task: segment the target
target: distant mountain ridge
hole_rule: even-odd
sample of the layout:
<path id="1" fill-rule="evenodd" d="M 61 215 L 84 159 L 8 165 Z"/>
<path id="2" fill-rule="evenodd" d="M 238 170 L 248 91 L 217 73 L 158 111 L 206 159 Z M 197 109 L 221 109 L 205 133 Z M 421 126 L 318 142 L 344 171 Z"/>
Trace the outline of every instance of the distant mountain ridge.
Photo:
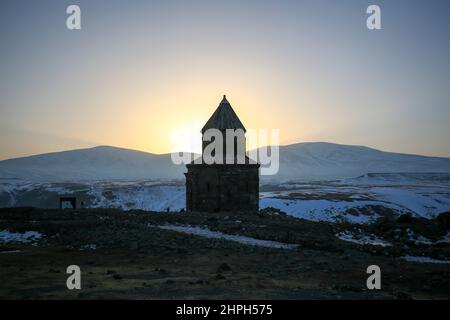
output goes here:
<path id="1" fill-rule="evenodd" d="M 171 162 L 170 154 L 157 155 L 150 153 L 128 149 L 108 146 L 99 146 L 91 148 L 50 153 L 0 161 L 0 178 L 7 179 L 20 179 L 38 181 L 68 181 L 91 180 L 120 180 L 155 179 L 175 179 L 183 177 L 184 168 L 175 165 Z"/>
<path id="2" fill-rule="evenodd" d="M 324 142 L 305 142 L 280 147 L 280 169 L 276 179 L 279 180 L 292 180 L 305 178 L 314 179 L 327 179 L 355 177 L 369 173 L 450 173 L 450 158 L 425 156 L 387 152 L 363 146 L 344 145 Z"/>
<path id="3" fill-rule="evenodd" d="M 92 180 L 145 180 L 158 179 L 171 180 L 184 178 L 185 166 L 181 165 L 177 166 L 172 163 L 170 154 L 164 154 L 160 155 L 128 149 L 106 146 L 100 146 L 91 148 L 50 153 L 0 161 L 0 179 L 18 179 L 34 181 L 69 181 Z M 280 181 L 310 179 L 334 179 L 360 176 L 369 173 L 400 173 L 404 172 L 421 173 L 450 173 L 450 158 L 424 156 L 386 152 L 362 146 L 343 145 L 323 142 L 310 142 L 308 143 L 299 143 L 280 147 L 280 165 L 278 174 L 274 176 L 261 176 L 262 181 Z"/>

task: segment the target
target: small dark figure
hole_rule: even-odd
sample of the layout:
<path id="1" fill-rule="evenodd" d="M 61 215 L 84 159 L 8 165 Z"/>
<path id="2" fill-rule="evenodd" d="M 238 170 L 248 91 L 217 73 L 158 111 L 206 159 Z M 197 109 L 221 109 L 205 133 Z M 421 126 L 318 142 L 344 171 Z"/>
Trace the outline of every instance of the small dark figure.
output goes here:
<path id="1" fill-rule="evenodd" d="M 166 211 L 169 212 L 170 212 L 170 207 L 167 207 Z"/>

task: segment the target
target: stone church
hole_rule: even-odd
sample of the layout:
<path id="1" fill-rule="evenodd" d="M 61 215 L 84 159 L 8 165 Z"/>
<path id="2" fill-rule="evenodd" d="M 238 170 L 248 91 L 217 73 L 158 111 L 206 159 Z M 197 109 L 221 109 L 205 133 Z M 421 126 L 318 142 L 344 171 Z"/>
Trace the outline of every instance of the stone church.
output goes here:
<path id="1" fill-rule="evenodd" d="M 204 126 L 201 131 L 203 136 L 208 129 L 219 129 L 223 136 L 224 155 L 230 156 L 236 160 L 238 157 L 238 150 L 243 150 L 243 154 L 240 159 L 246 159 L 239 162 L 234 160 L 232 164 L 224 160 L 222 164 L 218 163 L 208 164 L 203 160 L 201 164 L 194 161 L 187 165 L 186 182 L 186 207 L 188 211 L 212 212 L 229 211 L 257 211 L 259 199 L 259 164 L 249 158 L 245 154 L 245 149 L 246 143 L 244 133 L 241 138 L 234 138 L 233 146 L 228 146 L 226 142 L 226 133 L 227 129 L 231 129 L 235 130 L 240 129 L 245 133 L 246 129 L 241 122 L 228 101 L 225 95 L 218 107 Z M 203 141 L 202 146 L 202 160 L 205 155 L 205 148 L 214 141 Z"/>

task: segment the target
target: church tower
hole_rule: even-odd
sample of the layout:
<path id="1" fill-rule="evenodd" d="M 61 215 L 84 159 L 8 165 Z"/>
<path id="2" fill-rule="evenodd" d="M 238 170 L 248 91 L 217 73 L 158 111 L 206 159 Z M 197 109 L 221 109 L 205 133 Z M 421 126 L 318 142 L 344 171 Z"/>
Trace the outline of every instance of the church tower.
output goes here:
<path id="1" fill-rule="evenodd" d="M 195 161 L 187 165 L 186 182 L 186 207 L 188 211 L 214 212 L 227 211 L 257 211 L 259 198 L 259 164 L 246 156 L 245 151 L 245 134 L 246 130 L 228 101 L 225 95 L 218 107 L 201 130 L 203 137 L 201 161 Z M 223 146 L 222 154 L 215 154 L 215 150 L 211 153 L 213 157 L 220 160 L 213 163 L 209 160 L 212 143 L 217 142 L 211 137 L 211 133 L 222 132 L 223 141 L 217 145 Z M 234 132 L 234 135 L 229 135 Z"/>

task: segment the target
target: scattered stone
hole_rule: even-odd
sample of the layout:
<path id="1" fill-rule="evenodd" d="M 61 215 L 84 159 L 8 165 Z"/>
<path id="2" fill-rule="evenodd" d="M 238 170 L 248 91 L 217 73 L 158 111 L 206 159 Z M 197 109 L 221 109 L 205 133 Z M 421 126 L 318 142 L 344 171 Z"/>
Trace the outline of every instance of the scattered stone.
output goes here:
<path id="1" fill-rule="evenodd" d="M 231 267 L 226 263 L 221 263 L 223 264 L 220 264 L 217 270 L 217 273 L 219 273 L 231 271 Z"/>
<path id="2" fill-rule="evenodd" d="M 412 300 L 412 297 L 408 294 L 404 292 L 397 292 L 394 294 L 396 299 L 403 300 Z"/>
<path id="3" fill-rule="evenodd" d="M 425 285 L 422 287 L 423 291 L 427 292 L 431 292 L 432 290 L 431 286 L 427 285 Z"/>
<path id="4" fill-rule="evenodd" d="M 130 243 L 130 250 L 132 251 L 136 251 L 138 248 L 138 243 L 135 241 L 134 241 Z"/>
<path id="5" fill-rule="evenodd" d="M 197 280 L 188 282 L 190 283 L 189 284 L 193 285 L 204 284 L 204 281 L 200 279 Z"/>
<path id="6" fill-rule="evenodd" d="M 267 207 L 263 209 L 261 209 L 258 213 L 258 215 L 262 217 L 268 215 L 268 216 L 273 215 L 286 215 L 286 213 L 277 208 L 271 207 Z"/>
<path id="7" fill-rule="evenodd" d="M 450 212 L 445 212 L 440 214 L 439 214 L 437 218 L 438 222 L 442 225 L 445 226 L 446 230 L 450 230 Z"/>
<path id="8" fill-rule="evenodd" d="M 362 288 L 356 286 L 344 285 L 335 285 L 334 287 L 333 285 L 333 290 L 343 291 L 360 292 L 362 291 Z"/>
<path id="9" fill-rule="evenodd" d="M 53 269 L 49 269 L 48 272 L 49 273 L 60 273 L 60 271 L 58 270 Z"/>
<path id="10" fill-rule="evenodd" d="M 162 268 L 157 267 L 153 270 L 158 272 L 161 273 L 167 273 L 167 270 L 166 270 Z"/>
<path id="11" fill-rule="evenodd" d="M 400 215 L 397 219 L 397 223 L 402 223 L 400 224 L 407 223 L 411 223 L 413 220 L 412 216 L 409 214 L 404 214 Z"/>

